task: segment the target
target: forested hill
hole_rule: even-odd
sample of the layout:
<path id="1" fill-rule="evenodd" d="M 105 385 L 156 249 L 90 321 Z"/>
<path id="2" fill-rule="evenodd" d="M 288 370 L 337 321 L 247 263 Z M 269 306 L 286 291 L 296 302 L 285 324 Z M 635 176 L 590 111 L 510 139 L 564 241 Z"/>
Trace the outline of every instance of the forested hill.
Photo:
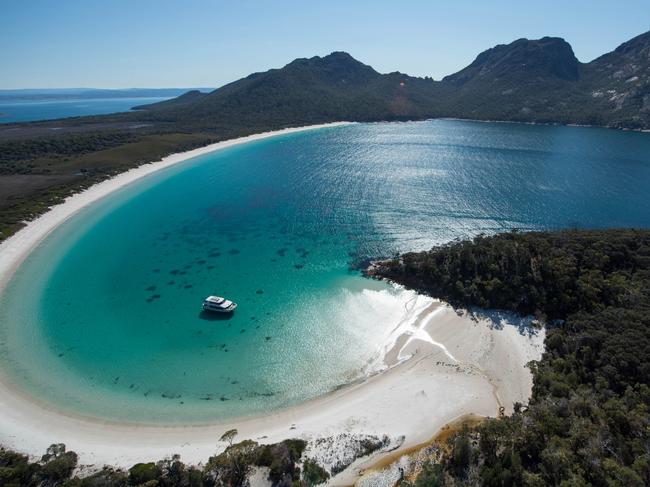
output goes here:
<path id="1" fill-rule="evenodd" d="M 449 453 L 441 463 L 432 463 L 425 468 L 416 485 L 542 486 L 547 485 L 650 486 L 650 231 L 623 230 L 509 233 L 449 244 L 425 252 L 405 254 L 399 258 L 379 264 L 371 272 L 435 296 L 450 300 L 457 305 L 494 307 L 561 320 L 548 328 L 543 359 L 531 366 L 534 380 L 533 395 L 527 407 L 517 405 L 513 416 L 488 421 L 476 429 L 462 432 L 451 440 Z"/>
<path id="2" fill-rule="evenodd" d="M 296 125 L 343 120 L 366 121 L 405 119 L 422 119 L 431 115 L 431 110 L 435 103 L 434 80 L 410 77 L 399 73 L 381 74 L 343 52 L 335 52 L 321 58 L 297 59 L 282 68 L 254 74 L 229 84 L 191 102 L 177 105 L 170 101 L 136 108 L 147 110 L 150 120 L 176 120 L 208 127 L 224 123 L 262 126 L 277 125 Z"/>
<path id="3" fill-rule="evenodd" d="M 276 123 L 293 124 L 343 120 L 363 121 L 447 117 L 534 122 L 574 123 L 633 128 L 650 128 L 650 31 L 589 63 L 582 63 L 576 58 L 570 45 L 564 39 L 547 37 L 537 40 L 519 39 L 507 45 L 499 45 L 481 53 L 468 67 L 437 82 L 429 78 L 417 78 L 399 73 L 381 74 L 343 52 L 335 52 L 327 56 L 295 60 L 282 68 L 254 74 L 186 102 L 187 94 L 177 100 L 182 103 L 166 102 L 140 107 L 150 120 L 172 120 L 204 126 L 212 126 L 226 123 Z"/>

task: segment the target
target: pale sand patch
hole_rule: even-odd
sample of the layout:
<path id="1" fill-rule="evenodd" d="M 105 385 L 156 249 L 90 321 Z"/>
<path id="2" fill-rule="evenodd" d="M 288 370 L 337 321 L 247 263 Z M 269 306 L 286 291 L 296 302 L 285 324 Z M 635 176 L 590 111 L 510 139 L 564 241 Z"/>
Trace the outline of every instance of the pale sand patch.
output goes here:
<path id="1" fill-rule="evenodd" d="M 51 409 L 14 387 L 6 377 L 0 376 L 0 444 L 33 455 L 40 455 L 51 443 L 62 442 L 79 454 L 81 464 L 110 465 L 129 467 L 136 462 L 156 460 L 179 452 L 187 463 L 205 462 L 209 456 L 226 447 L 217 440 L 226 429 L 238 428 L 240 439 L 249 438 L 264 442 L 276 442 L 288 438 L 309 438 L 333 436 L 343 433 L 404 437 L 403 449 L 429 439 L 445 424 L 460 416 L 472 413 L 484 416 L 495 416 L 501 403 L 508 409 L 514 400 L 526 400 L 530 393 L 530 374 L 524 367 L 525 361 L 541 357 L 544 331 L 528 337 L 509 324 L 497 329 L 485 320 L 473 321 L 469 315 L 459 316 L 448 306 L 420 295 L 405 311 L 387 348 L 388 369 L 365 380 L 300 405 L 260 417 L 199 426 L 134 426 L 86 418 Z M 55 207 L 0 245 L 0 289 L 5 285 L 17 267 L 31 250 L 58 225 L 83 208 L 115 190 L 156 171 L 210 151 L 272 136 L 322 126 L 313 126 L 250 136 L 167 157 L 160 161 L 128 171 L 69 198 L 64 204 Z M 349 469 L 333 482 L 343 482 L 357 470 Z M 354 467 L 362 468 L 367 459 L 355 463 Z"/>
<path id="2" fill-rule="evenodd" d="M 422 409 L 428 412 L 429 416 L 410 423 L 411 415 L 418 414 L 417 407 L 396 402 L 394 407 L 408 407 L 402 413 L 401 419 L 414 428 L 411 433 L 405 433 L 406 441 L 400 450 L 428 441 L 446 424 L 469 413 L 479 416 L 497 416 L 501 407 L 506 415 L 512 413 L 514 402 L 527 403 L 532 389 L 532 376 L 526 364 L 531 361 L 540 359 L 544 346 L 545 330 L 534 328 L 529 318 L 520 318 L 510 313 L 457 311 L 445 303 L 432 299 L 430 304 L 406 326 L 385 355 L 387 365 L 399 363 L 387 372 L 398 371 L 411 362 L 416 361 L 408 376 L 403 372 L 396 372 L 406 383 L 403 393 L 420 402 Z M 395 456 L 394 452 L 360 459 L 332 480 L 331 485 L 352 485 L 365 469 L 370 468 L 385 456 Z M 448 381 L 459 385 L 457 390 L 449 383 L 431 392 L 425 388 L 426 382 Z M 458 410 L 445 408 L 457 400 Z M 429 379 L 413 380 L 420 373 L 426 375 Z"/>

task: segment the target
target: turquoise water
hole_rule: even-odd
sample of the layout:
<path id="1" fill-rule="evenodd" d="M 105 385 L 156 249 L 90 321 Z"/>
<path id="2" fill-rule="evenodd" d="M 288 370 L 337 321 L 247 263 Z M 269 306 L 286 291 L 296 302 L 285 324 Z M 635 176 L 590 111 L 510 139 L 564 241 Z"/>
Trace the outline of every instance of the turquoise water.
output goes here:
<path id="1" fill-rule="evenodd" d="M 389 334 L 403 316 L 410 294 L 364 278 L 349 266 L 368 258 L 421 249 L 459 237 L 505 230 L 575 227 L 650 226 L 650 135 L 597 129 L 446 121 L 417 123 L 362 124 L 280 136 L 205 155 L 159 173 L 115 193 L 62 225 L 28 257 L 0 299 L 0 364 L 16 383 L 50 404 L 92 416 L 129 421 L 164 422 L 203 422 L 261 413 L 312 398 L 361 377 L 376 367 Z M 226 295 L 240 304 L 233 317 L 219 319 L 199 313 L 200 302 L 208 294 Z"/>
<path id="2" fill-rule="evenodd" d="M 75 98 L 53 99 L 32 99 L 0 100 L 0 123 L 24 122 L 81 116 L 106 114 L 129 111 L 135 106 L 148 104 L 166 100 L 171 97 L 122 97 L 118 98 Z"/>

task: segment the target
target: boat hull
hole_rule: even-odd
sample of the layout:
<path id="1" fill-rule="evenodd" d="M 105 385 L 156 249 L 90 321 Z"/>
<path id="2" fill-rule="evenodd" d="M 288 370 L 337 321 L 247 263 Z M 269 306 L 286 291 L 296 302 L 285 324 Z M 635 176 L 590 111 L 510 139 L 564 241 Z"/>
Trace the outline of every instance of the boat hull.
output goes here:
<path id="1" fill-rule="evenodd" d="M 204 305 L 202 306 L 202 310 L 207 312 L 222 313 L 231 313 L 237 308 L 237 304 L 233 303 L 232 305 L 227 308 L 220 308 L 212 307 Z"/>

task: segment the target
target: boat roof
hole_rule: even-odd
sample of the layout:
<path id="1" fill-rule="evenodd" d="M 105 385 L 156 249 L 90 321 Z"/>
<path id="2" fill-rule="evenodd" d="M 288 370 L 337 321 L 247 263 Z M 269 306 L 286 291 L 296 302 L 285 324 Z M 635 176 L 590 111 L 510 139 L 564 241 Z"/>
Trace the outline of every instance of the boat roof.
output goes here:
<path id="1" fill-rule="evenodd" d="M 213 295 L 209 296 L 205 299 L 205 302 L 216 303 L 214 304 L 219 304 L 225 300 L 225 298 L 217 296 L 211 296 Z"/>
<path id="2" fill-rule="evenodd" d="M 204 305 L 211 306 L 219 308 L 224 309 L 228 308 L 234 304 L 233 301 L 228 300 L 222 297 L 216 296 L 208 296 L 204 301 Z"/>

